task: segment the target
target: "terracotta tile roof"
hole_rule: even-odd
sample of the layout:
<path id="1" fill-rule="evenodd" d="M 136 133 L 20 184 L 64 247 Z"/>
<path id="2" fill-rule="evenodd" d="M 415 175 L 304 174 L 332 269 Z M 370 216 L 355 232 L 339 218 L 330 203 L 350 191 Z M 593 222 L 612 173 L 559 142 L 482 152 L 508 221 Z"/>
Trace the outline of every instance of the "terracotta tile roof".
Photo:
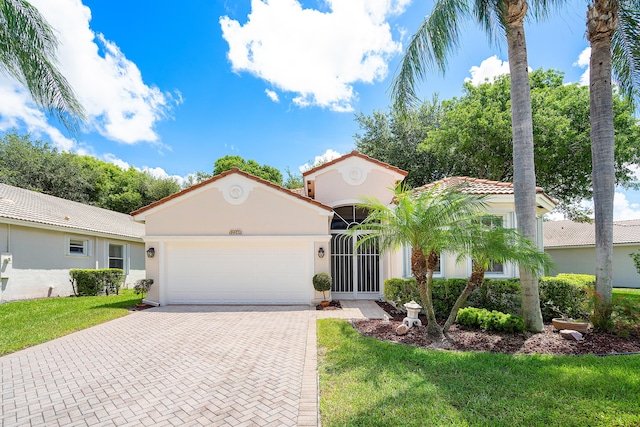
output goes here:
<path id="1" fill-rule="evenodd" d="M 513 184 L 509 182 L 504 182 L 468 177 L 450 177 L 413 189 L 417 191 L 429 189 L 436 185 L 448 187 L 459 185 L 462 187 L 462 191 L 472 194 L 514 194 Z M 543 189 L 540 187 L 536 187 L 536 193 L 541 194 L 545 194 Z"/>
<path id="2" fill-rule="evenodd" d="M 595 225 L 592 223 L 578 223 L 567 220 L 561 221 L 553 221 L 545 222 L 543 227 L 544 233 L 544 248 L 587 246 L 595 246 Z M 613 228 L 613 244 L 625 244 L 640 243 L 640 219 L 615 221 Z"/>
<path id="3" fill-rule="evenodd" d="M 305 190 L 302 186 L 301 188 L 290 189 L 290 191 L 296 194 L 303 196 L 305 196 Z"/>
<path id="4" fill-rule="evenodd" d="M 320 165 L 307 171 L 303 172 L 303 177 L 310 174 L 318 171 L 332 165 L 351 157 L 358 157 L 363 159 L 374 163 L 382 167 L 396 172 L 406 177 L 409 173 L 396 167 L 380 161 L 368 156 L 361 153 L 354 149 L 353 151 L 338 158 Z"/>
<path id="5" fill-rule="evenodd" d="M 234 167 L 230 170 L 224 172 L 185 189 L 179 192 L 173 194 L 132 212 L 131 215 L 134 216 L 161 205 L 171 200 L 181 196 L 232 174 L 238 174 L 267 186 L 295 197 L 304 201 L 315 205 L 326 210 L 332 211 L 332 208 L 324 204 L 282 187 L 276 184 L 253 175 Z"/>
<path id="6" fill-rule="evenodd" d="M 137 223 L 128 215 L 48 195 L 0 183 L 0 218 L 4 218 L 66 228 L 80 232 L 86 231 L 130 238 L 141 239 L 144 234 L 144 225 Z"/>

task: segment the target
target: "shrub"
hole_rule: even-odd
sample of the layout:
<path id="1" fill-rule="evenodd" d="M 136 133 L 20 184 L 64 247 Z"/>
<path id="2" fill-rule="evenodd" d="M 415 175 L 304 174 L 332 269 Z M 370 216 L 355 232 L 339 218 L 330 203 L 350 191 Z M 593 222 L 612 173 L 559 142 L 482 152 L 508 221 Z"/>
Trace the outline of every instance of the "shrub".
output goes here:
<path id="1" fill-rule="evenodd" d="M 118 294 L 120 288 L 124 282 L 125 275 L 123 270 L 119 269 L 72 269 L 69 273 L 71 277 L 71 282 L 75 296 L 94 296 L 102 294 L 109 295 L 110 292 Z"/>
<path id="2" fill-rule="evenodd" d="M 620 296 L 617 297 L 614 297 L 613 304 L 612 320 L 614 325 L 613 328 L 614 332 L 619 336 L 625 338 L 632 336 L 640 337 L 640 300 L 636 300 Z"/>
<path id="3" fill-rule="evenodd" d="M 515 315 L 521 313 L 521 291 L 519 279 L 484 279 L 482 285 L 477 288 L 470 296 L 468 303 L 469 306 L 486 309 L 490 311 L 494 310 Z"/>
<path id="4" fill-rule="evenodd" d="M 313 276 L 312 281 L 315 290 L 323 293 L 323 298 L 326 300 L 325 292 L 330 290 L 332 285 L 332 279 L 330 275 L 326 273 L 318 273 Z"/>
<path id="5" fill-rule="evenodd" d="M 474 290 L 467 301 L 467 305 L 515 314 L 520 312 L 521 299 L 518 279 L 485 279 L 481 287 Z M 467 279 L 461 278 L 452 279 L 433 279 L 433 304 L 436 317 L 440 319 L 446 319 L 459 296 L 467 283 Z M 415 279 L 411 278 L 404 279 L 395 278 L 384 281 L 384 296 L 386 300 L 394 302 L 399 310 L 404 311 L 403 305 L 412 300 L 421 302 Z"/>
<path id="6" fill-rule="evenodd" d="M 480 309 L 472 307 L 468 307 L 459 310 L 456 320 L 457 323 L 464 326 L 474 328 L 481 328 L 485 330 L 493 330 L 501 332 L 509 332 L 511 333 L 524 331 L 525 327 L 522 317 L 504 313 L 494 310 L 490 311 L 485 309 Z"/>
<path id="7" fill-rule="evenodd" d="M 134 287 L 134 292 L 137 294 L 135 295 L 142 294 L 142 299 L 144 299 L 145 295 L 149 290 L 152 285 L 153 285 L 154 281 L 153 279 L 140 279 L 135 282 Z"/>
<path id="8" fill-rule="evenodd" d="M 595 276 L 582 275 L 561 274 L 555 277 L 540 277 L 539 282 L 540 302 L 543 319 L 548 322 L 557 317 L 580 319 L 588 318 L 590 311 L 590 300 L 588 290 L 591 285 L 595 283 Z"/>

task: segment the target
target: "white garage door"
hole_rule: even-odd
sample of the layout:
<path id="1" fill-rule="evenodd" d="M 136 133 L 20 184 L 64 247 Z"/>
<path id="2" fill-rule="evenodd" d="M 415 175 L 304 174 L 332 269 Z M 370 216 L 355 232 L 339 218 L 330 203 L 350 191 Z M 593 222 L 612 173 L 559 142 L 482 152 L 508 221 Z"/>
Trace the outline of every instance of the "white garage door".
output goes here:
<path id="1" fill-rule="evenodd" d="M 312 297 L 311 271 L 312 251 L 309 242 L 253 242 L 204 243 L 171 243 L 166 245 L 167 279 L 167 298 L 169 304 L 205 304 L 209 303 L 252 304 L 309 304 Z"/>

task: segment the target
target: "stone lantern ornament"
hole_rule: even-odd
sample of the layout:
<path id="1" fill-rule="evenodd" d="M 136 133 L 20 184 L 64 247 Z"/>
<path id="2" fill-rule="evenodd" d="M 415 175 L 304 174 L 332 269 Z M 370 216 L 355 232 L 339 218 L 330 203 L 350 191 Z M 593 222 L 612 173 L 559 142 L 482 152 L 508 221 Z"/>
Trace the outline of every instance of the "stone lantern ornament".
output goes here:
<path id="1" fill-rule="evenodd" d="M 410 301 L 409 303 L 403 304 L 407 311 L 407 316 L 403 320 L 403 324 L 405 324 L 410 328 L 415 325 L 420 326 L 421 328 L 422 324 L 418 317 L 422 307 L 414 301 Z"/>

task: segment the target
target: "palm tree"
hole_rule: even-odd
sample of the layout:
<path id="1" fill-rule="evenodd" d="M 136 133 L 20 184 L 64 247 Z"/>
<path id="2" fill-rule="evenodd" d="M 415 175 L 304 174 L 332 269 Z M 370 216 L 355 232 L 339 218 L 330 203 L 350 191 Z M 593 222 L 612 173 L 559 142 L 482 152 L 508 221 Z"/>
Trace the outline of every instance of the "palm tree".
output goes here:
<path id="1" fill-rule="evenodd" d="M 633 100 L 634 88 L 640 88 L 640 0 L 592 0 L 587 13 L 587 36 L 591 46 L 590 69 L 590 112 L 593 190 L 596 238 L 596 290 L 602 297 L 600 306 L 596 308 L 596 316 L 608 317 L 610 313 L 606 308 L 612 301 L 613 214 L 613 206 L 615 187 L 614 134 L 612 98 L 612 69 L 623 93 Z"/>
<path id="2" fill-rule="evenodd" d="M 485 274 L 491 267 L 493 263 L 517 263 L 520 267 L 528 270 L 535 274 L 543 268 L 549 268 L 552 264 L 550 257 L 545 253 L 538 251 L 531 241 L 521 236 L 517 230 L 491 224 L 491 217 L 484 218 L 472 225 L 468 225 L 466 229 L 469 234 L 469 245 L 459 254 L 458 261 L 462 261 L 468 257 L 472 258 L 472 272 L 465 287 L 457 299 L 443 328 L 445 336 L 450 327 L 455 321 L 458 311 L 462 307 L 473 290 L 482 284 Z"/>
<path id="3" fill-rule="evenodd" d="M 357 244 L 374 243 L 378 245 L 380 251 L 395 250 L 402 246 L 411 246 L 411 267 L 427 317 L 426 333 L 429 338 L 437 342 L 443 339 L 442 328 L 437 324 L 432 300 L 433 274 L 438 263 L 439 255 L 443 250 L 460 248 L 467 244 L 468 233 L 464 233 L 464 225 L 479 215 L 480 210 L 484 207 L 483 196 L 462 193 L 455 187 L 444 187 L 435 186 L 417 194 L 408 192 L 405 188 L 399 187 L 396 192 L 394 205 L 388 206 L 374 198 L 363 198 L 361 207 L 368 209 L 369 215 L 363 223 L 351 229 L 351 233 L 357 230 L 369 231 Z"/>
<path id="4" fill-rule="evenodd" d="M 84 119 L 84 111 L 67 81 L 57 68 L 55 64 L 55 54 L 57 46 L 57 40 L 52 30 L 38 10 L 25 0 L 0 0 L 0 70 L 14 77 L 28 88 L 35 103 L 40 107 L 44 108 L 70 130 L 74 131 L 77 126 L 77 119 Z"/>
<path id="5" fill-rule="evenodd" d="M 537 239 L 536 202 L 536 184 L 534 162 L 532 116 L 525 35 L 523 21 L 528 9 L 527 0 L 498 0 L 494 2 L 483 0 L 436 0 L 431 14 L 424 21 L 409 44 L 392 87 L 392 95 L 400 111 L 418 100 L 415 88 L 417 79 L 424 78 L 428 69 L 435 67 L 444 73 L 448 55 L 458 46 L 461 32 L 460 21 L 471 17 L 485 30 L 491 40 L 497 41 L 497 31 L 506 36 L 511 80 L 511 92 L 515 207 L 519 231 L 534 243 Z M 539 301 L 537 277 L 525 268 L 520 268 L 523 304 L 523 317 L 528 330 L 536 332 L 542 331 L 543 325 Z M 543 0 L 534 3 L 538 17 L 544 12 L 547 2 Z"/>

